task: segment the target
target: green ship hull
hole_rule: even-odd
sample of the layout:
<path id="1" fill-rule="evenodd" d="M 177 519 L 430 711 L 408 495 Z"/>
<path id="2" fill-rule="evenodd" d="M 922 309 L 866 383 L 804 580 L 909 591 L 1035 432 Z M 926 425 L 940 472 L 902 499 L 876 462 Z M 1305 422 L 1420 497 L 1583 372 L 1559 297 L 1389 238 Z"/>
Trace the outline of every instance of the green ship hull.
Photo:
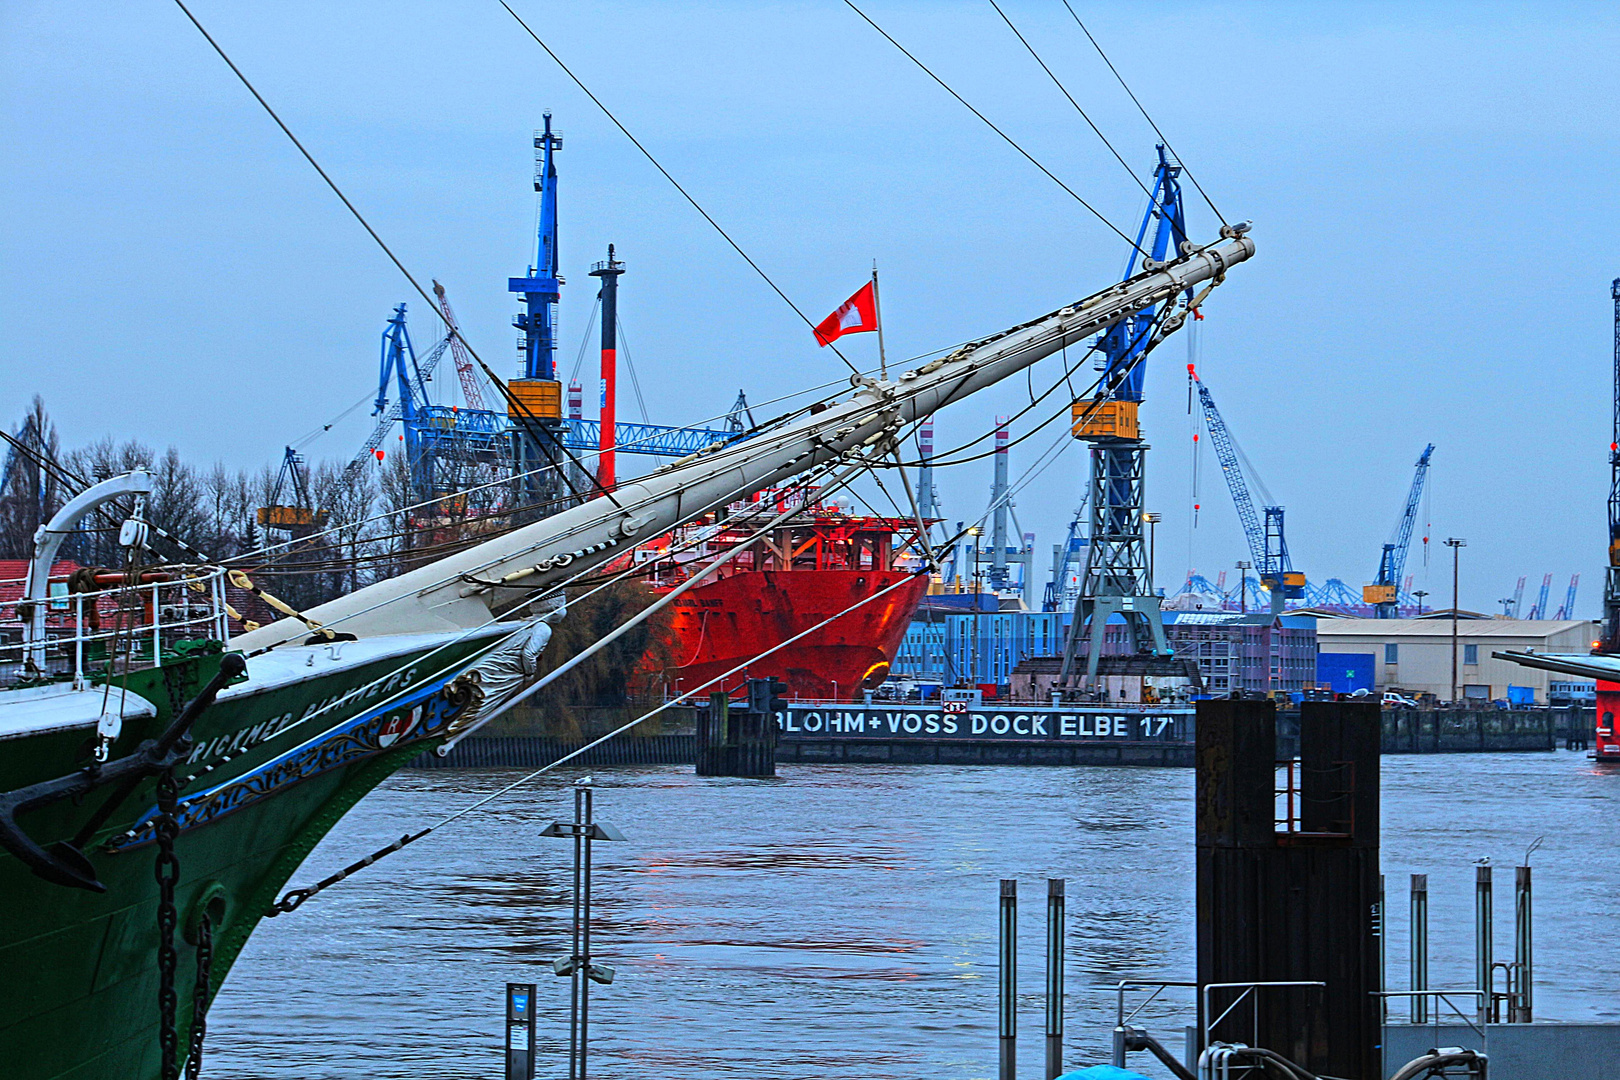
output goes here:
<path id="1" fill-rule="evenodd" d="M 248 683 L 223 693 L 194 725 L 195 747 L 180 777 L 216 765 L 181 789 L 176 979 L 181 1056 L 187 1053 L 197 949 L 188 938 L 205 906 L 215 918 L 210 986 L 216 992 L 249 937 L 309 852 L 359 799 L 409 759 L 442 743 L 467 702 L 450 684 L 489 648 L 493 636 L 511 628 L 494 627 L 479 635 L 419 635 L 374 657 L 342 657 L 342 650 L 364 651 L 360 643 L 308 647 L 248 660 Z M 83 848 L 106 891 L 100 893 L 48 883 L 12 854 L 0 852 L 0 1042 L 7 1050 L 6 1074 L 24 1080 L 160 1077 L 157 852 L 152 835 L 156 780 L 146 779 Z M 126 724 L 110 755 L 115 760 L 158 734 L 219 668 L 217 653 L 129 674 L 127 689 L 156 706 L 156 715 Z M 90 759 L 91 730 L 80 724 L 0 740 L 0 791 L 10 791 L 82 769 Z M 100 787 L 78 802 L 66 800 L 22 815 L 18 824 L 45 846 L 73 837 L 112 789 Z M 254 669 L 273 663 L 278 669 L 261 689 Z"/>

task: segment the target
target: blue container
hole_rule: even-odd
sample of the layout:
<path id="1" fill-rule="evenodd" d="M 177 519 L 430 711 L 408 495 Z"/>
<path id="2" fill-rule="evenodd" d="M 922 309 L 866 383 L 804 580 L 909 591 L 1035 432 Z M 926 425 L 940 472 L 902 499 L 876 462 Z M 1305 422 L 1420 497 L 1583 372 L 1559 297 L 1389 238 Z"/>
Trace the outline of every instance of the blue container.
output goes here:
<path id="1" fill-rule="evenodd" d="M 1373 691 L 1376 654 L 1348 654 L 1319 652 L 1317 658 L 1317 683 L 1328 687 L 1337 693 L 1347 694 L 1360 690 Z"/>

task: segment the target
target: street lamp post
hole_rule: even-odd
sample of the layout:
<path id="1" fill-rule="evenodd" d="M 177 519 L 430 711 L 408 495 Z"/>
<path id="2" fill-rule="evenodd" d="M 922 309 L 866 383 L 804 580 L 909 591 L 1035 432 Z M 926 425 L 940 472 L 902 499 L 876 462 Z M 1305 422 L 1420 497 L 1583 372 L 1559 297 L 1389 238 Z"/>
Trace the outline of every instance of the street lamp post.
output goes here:
<path id="1" fill-rule="evenodd" d="M 1150 595 L 1153 591 L 1153 582 L 1155 577 L 1156 559 L 1156 525 L 1162 518 L 1162 514 L 1154 512 L 1143 512 L 1143 520 L 1149 525 L 1149 550 L 1148 583 Z"/>
<path id="2" fill-rule="evenodd" d="M 972 551 L 974 588 L 973 605 L 973 637 L 971 653 L 971 662 L 972 682 L 976 685 L 979 680 L 979 662 L 980 609 L 982 604 L 982 575 L 978 539 L 982 530 L 976 525 L 968 529 L 969 536 L 973 538 L 971 547 Z"/>
<path id="3" fill-rule="evenodd" d="M 1240 600 L 1240 612 L 1246 614 L 1246 572 L 1254 566 L 1250 561 L 1237 561 L 1236 566 L 1240 572 L 1240 584 L 1239 588 Z"/>
<path id="4" fill-rule="evenodd" d="M 1456 708 L 1458 685 L 1458 592 L 1460 548 L 1466 545 L 1466 540 L 1461 538 L 1448 538 L 1444 543 L 1453 550 L 1453 587 L 1451 659 L 1451 705 Z"/>
<path id="5" fill-rule="evenodd" d="M 1425 590 L 1415 590 L 1413 595 L 1418 599 L 1418 605 L 1417 616 L 1421 619 L 1424 609 L 1424 599 L 1429 593 Z"/>

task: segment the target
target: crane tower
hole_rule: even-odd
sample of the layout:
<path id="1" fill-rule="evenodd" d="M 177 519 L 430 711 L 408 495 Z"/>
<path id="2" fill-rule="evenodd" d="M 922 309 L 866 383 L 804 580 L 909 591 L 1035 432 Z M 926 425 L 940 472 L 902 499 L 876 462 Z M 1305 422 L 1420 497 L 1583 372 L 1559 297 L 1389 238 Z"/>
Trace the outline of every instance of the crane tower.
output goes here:
<path id="1" fill-rule="evenodd" d="M 535 258 L 525 277 L 509 279 L 509 291 L 520 295 L 524 310 L 513 319 L 519 331 L 520 377 L 509 382 L 508 412 L 513 428 L 513 466 L 526 502 L 534 503 L 552 500 L 561 492 L 563 456 L 560 448 L 565 429 L 562 417 L 562 388 L 555 371 L 558 307 L 563 279 L 559 272 L 556 153 L 562 146 L 562 134 L 552 131 L 550 111 L 544 113 L 544 129 L 535 133 L 536 168 L 533 186 L 540 197 Z"/>

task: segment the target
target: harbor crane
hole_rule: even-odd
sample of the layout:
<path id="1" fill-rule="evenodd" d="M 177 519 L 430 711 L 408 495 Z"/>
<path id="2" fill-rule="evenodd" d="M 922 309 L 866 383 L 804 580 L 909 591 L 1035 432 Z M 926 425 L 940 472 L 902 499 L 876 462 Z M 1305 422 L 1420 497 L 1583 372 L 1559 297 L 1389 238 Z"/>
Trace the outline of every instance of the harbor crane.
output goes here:
<path id="1" fill-rule="evenodd" d="M 1104 329 L 1097 339 L 1101 376 L 1096 397 L 1072 402 L 1073 436 L 1089 444 L 1091 508 L 1086 564 L 1065 645 L 1058 684 L 1075 686 L 1074 667 L 1081 640 L 1089 641 L 1083 683 L 1090 688 L 1096 686 L 1108 620 L 1117 614 L 1123 621 L 1127 648 L 1166 660 L 1173 655 L 1165 633 L 1146 544 L 1144 515 L 1146 445 L 1140 437 L 1138 414 L 1146 371 L 1146 356 L 1167 331 L 1160 317 L 1171 309 L 1171 299 L 1142 308 Z M 1159 145 L 1150 201 L 1127 259 L 1125 281 L 1190 251 L 1179 177 L 1183 167 Z"/>
<path id="2" fill-rule="evenodd" d="M 1526 576 L 1520 576 L 1512 596 L 1503 598 L 1497 602 L 1503 604 L 1503 613 L 1506 618 L 1513 619 L 1518 619 L 1526 580 Z"/>
<path id="3" fill-rule="evenodd" d="M 1545 574 L 1539 592 L 1537 601 L 1532 607 L 1529 616 L 1530 620 L 1542 620 L 1546 618 L 1546 614 L 1552 576 L 1550 572 Z"/>
<path id="4" fill-rule="evenodd" d="M 444 287 L 435 279 L 433 283 L 433 291 L 438 301 L 439 313 L 447 328 L 446 338 L 462 388 L 465 401 L 469 409 L 486 410 L 479 381 L 469 353 L 462 337 L 458 322 L 448 301 Z"/>
<path id="5" fill-rule="evenodd" d="M 1055 612 L 1069 609 L 1073 604 L 1073 596 L 1069 583 L 1073 566 L 1082 563 L 1086 544 L 1082 529 L 1087 507 L 1088 492 L 1071 519 L 1064 542 L 1061 546 L 1054 545 L 1051 575 L 1045 586 L 1042 608 L 1043 612 Z"/>
<path id="6" fill-rule="evenodd" d="M 1363 601 L 1374 608 L 1374 618 L 1391 619 L 1399 616 L 1399 587 L 1434 446 L 1428 443 L 1416 463 L 1415 473 L 1402 514 L 1398 521 L 1391 540 L 1383 545 L 1379 566 L 1374 583 L 1363 587 Z"/>
<path id="7" fill-rule="evenodd" d="M 1257 514 L 1243 474 L 1235 442 L 1207 387 L 1197 375 L 1194 365 L 1188 364 L 1188 374 L 1196 389 L 1207 429 L 1239 516 L 1261 584 L 1270 594 L 1271 610 L 1275 613 L 1282 611 L 1285 600 L 1304 597 L 1306 582 L 1304 573 L 1294 569 L 1286 542 L 1284 508 L 1279 505 L 1262 506 L 1263 519 Z"/>
<path id="8" fill-rule="evenodd" d="M 1554 617 L 1557 620 L 1574 619 L 1574 605 L 1580 576 L 1577 571 L 1571 578 L 1563 605 L 1558 610 Z"/>

